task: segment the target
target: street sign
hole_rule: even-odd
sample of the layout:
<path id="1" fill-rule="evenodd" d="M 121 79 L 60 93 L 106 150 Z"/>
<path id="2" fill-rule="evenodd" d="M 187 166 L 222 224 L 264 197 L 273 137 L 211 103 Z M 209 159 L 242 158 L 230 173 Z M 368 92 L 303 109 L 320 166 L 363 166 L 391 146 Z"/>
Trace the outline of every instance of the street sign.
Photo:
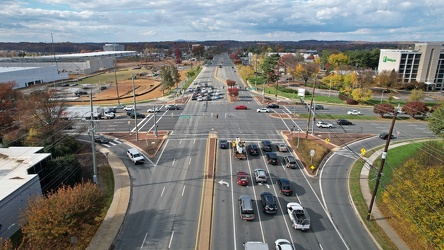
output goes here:
<path id="1" fill-rule="evenodd" d="M 184 115 L 180 115 L 182 116 L 179 116 L 179 118 L 183 118 L 188 119 L 192 117 L 190 116 Z"/>
<path id="2" fill-rule="evenodd" d="M 331 141 L 330 140 L 329 138 L 326 138 L 325 141 L 327 144 Z"/>
<path id="3" fill-rule="evenodd" d="M 363 147 L 361 150 L 361 154 L 364 155 L 365 155 L 366 151 Z"/>
<path id="4" fill-rule="evenodd" d="M 298 96 L 300 97 L 304 97 L 305 95 L 305 89 L 303 88 L 298 88 Z"/>
<path id="5" fill-rule="evenodd" d="M 312 158 L 315 154 L 315 151 L 316 150 L 312 149 L 310 151 L 310 155 Z"/>
<path id="6" fill-rule="evenodd" d="M 312 169 L 310 170 L 314 170 L 315 168 L 316 167 L 312 165 L 310 168 Z"/>

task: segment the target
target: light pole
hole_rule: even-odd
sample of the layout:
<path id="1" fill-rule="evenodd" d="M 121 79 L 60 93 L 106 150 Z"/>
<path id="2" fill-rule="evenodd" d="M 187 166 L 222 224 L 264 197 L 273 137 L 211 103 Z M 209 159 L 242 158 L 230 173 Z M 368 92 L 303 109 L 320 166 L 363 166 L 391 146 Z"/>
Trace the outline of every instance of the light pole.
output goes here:
<path id="1" fill-rule="evenodd" d="M 383 89 L 381 94 L 381 98 L 380 103 L 382 103 L 383 97 L 383 93 L 387 90 Z"/>
<path id="2" fill-rule="evenodd" d="M 298 127 L 298 135 L 297 148 L 299 147 L 300 137 L 300 131 L 301 131 Z"/>
<path id="3" fill-rule="evenodd" d="M 330 81 L 329 91 L 329 95 L 328 95 L 330 98 L 331 94 L 332 81 L 330 77 L 329 81 L 330 79 L 329 83 Z"/>

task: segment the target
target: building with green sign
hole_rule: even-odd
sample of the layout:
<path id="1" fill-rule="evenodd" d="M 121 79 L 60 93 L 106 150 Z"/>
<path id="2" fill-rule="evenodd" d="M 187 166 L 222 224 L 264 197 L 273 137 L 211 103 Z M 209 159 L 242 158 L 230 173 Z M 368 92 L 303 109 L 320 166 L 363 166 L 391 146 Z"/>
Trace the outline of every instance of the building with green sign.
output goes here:
<path id="1" fill-rule="evenodd" d="M 381 49 L 378 70 L 378 72 L 395 70 L 399 74 L 399 78 L 404 83 L 408 83 L 412 81 L 423 82 L 427 84 L 429 90 L 433 89 L 440 90 L 444 90 L 444 85 L 443 81 L 444 77 L 444 44 L 442 43 L 432 42 L 434 43 L 419 43 L 415 44 L 415 48 L 412 50 L 403 50 Z"/>

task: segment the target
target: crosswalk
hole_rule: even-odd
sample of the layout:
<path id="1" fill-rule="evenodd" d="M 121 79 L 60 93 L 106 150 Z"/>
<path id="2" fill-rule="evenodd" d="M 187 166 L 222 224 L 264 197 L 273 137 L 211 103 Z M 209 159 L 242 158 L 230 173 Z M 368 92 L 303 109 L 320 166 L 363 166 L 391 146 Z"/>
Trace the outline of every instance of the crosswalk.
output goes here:
<path id="1" fill-rule="evenodd" d="M 110 140 L 109 143 L 105 143 L 99 144 L 102 146 L 110 148 L 111 147 L 122 143 L 122 141 L 121 141 L 117 138 L 113 139 L 115 140 Z"/>

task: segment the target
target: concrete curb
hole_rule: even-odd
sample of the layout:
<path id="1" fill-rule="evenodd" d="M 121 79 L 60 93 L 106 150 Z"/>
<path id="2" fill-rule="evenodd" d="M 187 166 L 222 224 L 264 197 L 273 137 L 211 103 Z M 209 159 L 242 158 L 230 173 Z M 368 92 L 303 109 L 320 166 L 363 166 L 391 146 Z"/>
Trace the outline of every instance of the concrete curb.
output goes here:
<path id="1" fill-rule="evenodd" d="M 120 158 L 107 148 L 101 148 L 100 152 L 105 154 L 113 171 L 114 181 L 114 194 L 112 202 L 102 223 L 98 230 L 86 249 L 95 250 L 106 250 L 110 249 L 120 229 L 127 211 L 131 193 L 131 188 L 129 175 L 126 167 Z"/>

